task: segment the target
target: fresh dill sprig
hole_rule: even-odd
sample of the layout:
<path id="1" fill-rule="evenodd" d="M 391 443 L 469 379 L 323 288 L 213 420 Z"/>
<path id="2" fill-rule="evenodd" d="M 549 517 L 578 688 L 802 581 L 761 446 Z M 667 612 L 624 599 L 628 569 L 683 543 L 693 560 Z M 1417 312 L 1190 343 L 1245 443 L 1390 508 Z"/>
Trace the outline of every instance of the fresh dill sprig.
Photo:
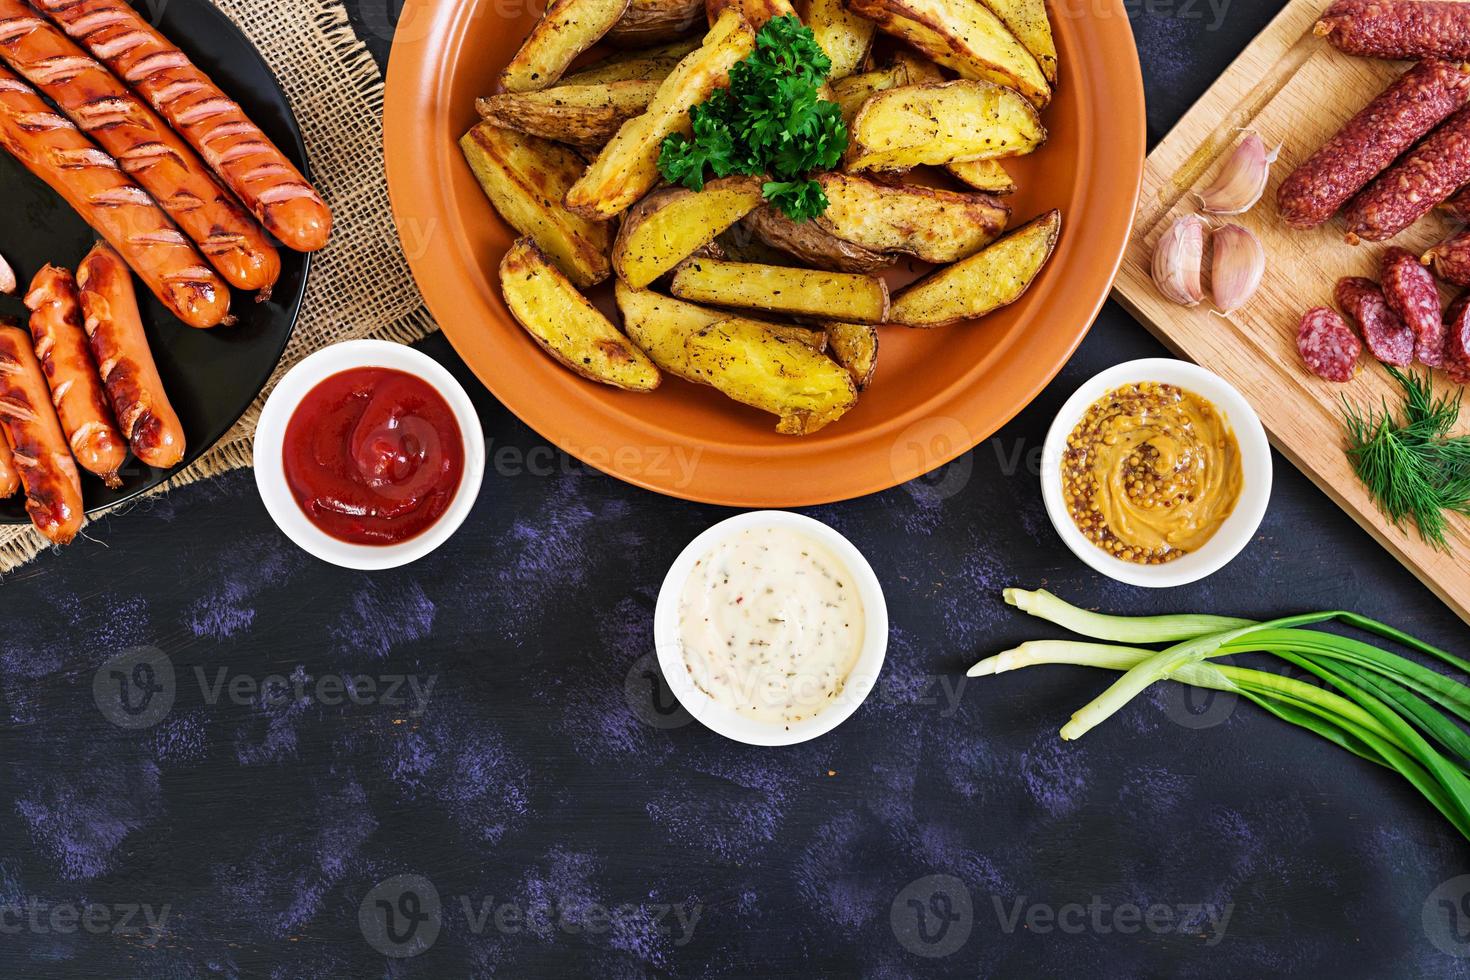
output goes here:
<path id="1" fill-rule="evenodd" d="M 1378 506 L 1397 528 L 1412 522 L 1422 539 L 1439 549 L 1448 550 L 1446 512 L 1470 515 L 1470 436 L 1449 436 L 1460 415 L 1461 391 L 1435 395 L 1429 373 L 1402 372 L 1390 366 L 1389 373 L 1403 390 L 1402 421 L 1396 418 L 1385 400 L 1379 410 L 1371 407 L 1363 410 L 1344 401 L 1344 423 L 1348 440 L 1347 455 L 1352 467 Z"/>

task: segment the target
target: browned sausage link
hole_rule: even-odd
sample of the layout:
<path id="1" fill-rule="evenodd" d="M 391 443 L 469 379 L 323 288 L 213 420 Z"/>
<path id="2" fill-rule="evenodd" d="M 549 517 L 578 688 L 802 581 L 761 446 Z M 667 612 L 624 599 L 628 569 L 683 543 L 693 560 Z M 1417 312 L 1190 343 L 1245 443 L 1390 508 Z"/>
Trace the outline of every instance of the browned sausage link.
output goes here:
<path id="1" fill-rule="evenodd" d="M 190 59 L 122 0 L 36 0 L 38 5 L 71 36 L 134 88 L 190 142 L 272 234 L 289 247 L 307 252 L 321 249 L 329 238 L 332 214 L 323 200 L 288 159 L 243 112 Z"/>
<path id="2" fill-rule="evenodd" d="M 109 487 L 122 486 L 117 474 L 127 457 L 127 445 L 116 427 L 83 331 L 81 310 L 73 277 L 69 271 L 48 265 L 36 275 L 24 300 L 31 312 L 30 325 L 35 351 L 51 390 L 53 403 L 76 462 L 85 469 L 102 477 Z"/>
<path id="3" fill-rule="evenodd" d="M 1349 199 L 1444 118 L 1464 104 L 1470 93 L 1470 75 L 1457 64 L 1432 59 L 1414 66 L 1388 86 L 1371 103 L 1346 122 L 1331 139 L 1298 166 L 1278 187 L 1277 198 L 1279 213 L 1292 227 L 1311 228 L 1326 222 Z"/>
<path id="4" fill-rule="evenodd" d="M 50 399 L 42 370 L 33 353 L 29 335 L 11 322 L 0 322 L 0 427 L 4 427 L 27 498 L 26 509 L 37 529 L 55 544 L 68 544 L 81 529 L 84 511 L 79 475 Z"/>
<path id="5" fill-rule="evenodd" d="M 1437 278 L 1451 284 L 1461 286 L 1470 286 L 1470 229 L 1462 229 L 1432 247 L 1421 256 L 1421 263 L 1430 266 Z"/>
<path id="6" fill-rule="evenodd" d="M 1359 240 L 1382 241 L 1399 233 L 1428 211 L 1451 196 L 1456 189 L 1470 180 L 1470 109 L 1462 108 L 1445 120 L 1435 131 L 1372 182 L 1346 209 L 1347 240 L 1354 243 Z"/>
<path id="7" fill-rule="evenodd" d="M 124 170 L 148 191 L 228 282 L 238 288 L 268 295 L 280 272 L 280 257 L 259 225 L 220 185 L 192 149 L 122 83 L 22 0 L 0 0 L 0 57 L 58 105 L 68 117 L 120 163 Z"/>
<path id="8" fill-rule="evenodd" d="M 114 412 L 137 457 L 148 465 L 166 470 L 178 464 L 184 456 L 186 442 L 182 426 L 167 397 L 144 332 L 129 271 L 115 251 L 105 243 L 98 243 L 80 265 L 77 277 L 89 343 Z"/>
<path id="9" fill-rule="evenodd" d="M 1402 60 L 1413 60 L 1429 57 L 1456 59 L 1470 58 L 1470 8 L 1455 0 L 1336 0 L 1315 24 L 1314 31 L 1345 53 L 1358 56 Z"/>
<path id="10" fill-rule="evenodd" d="M 117 161 L 90 142 L 68 119 L 55 113 L 35 91 L 6 69 L 0 67 L 0 144 L 58 193 L 107 240 L 112 243 L 164 304 L 188 325 L 203 328 L 219 325 L 229 315 L 229 289 L 148 195 L 121 171 Z"/>
<path id="11" fill-rule="evenodd" d="M 12 497 L 20 487 L 20 479 L 8 440 L 3 431 L 3 426 L 0 426 L 0 499 Z"/>

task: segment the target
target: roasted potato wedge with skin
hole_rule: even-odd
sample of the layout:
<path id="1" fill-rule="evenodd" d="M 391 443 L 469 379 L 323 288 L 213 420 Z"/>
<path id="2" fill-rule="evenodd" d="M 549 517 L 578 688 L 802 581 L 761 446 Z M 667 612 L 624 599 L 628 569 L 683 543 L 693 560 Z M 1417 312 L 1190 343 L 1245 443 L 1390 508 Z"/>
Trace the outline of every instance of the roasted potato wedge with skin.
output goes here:
<path id="1" fill-rule="evenodd" d="M 778 416 L 777 433 L 793 435 L 810 435 L 844 415 L 857 401 L 857 389 L 848 371 L 826 356 L 802 344 L 772 334 L 757 323 L 737 318 L 719 321 L 692 334 L 685 343 L 691 373 L 733 399 Z"/>
<path id="2" fill-rule="evenodd" d="M 833 322 L 826 322 L 824 326 L 828 340 L 828 351 L 835 360 L 849 371 L 859 392 L 865 389 L 870 383 L 876 367 L 879 344 L 878 331 L 874 325 Z"/>
<path id="3" fill-rule="evenodd" d="M 697 36 L 655 47 L 636 51 L 620 51 L 565 76 L 560 81 L 560 85 L 589 85 L 620 81 L 660 81 L 668 75 L 683 57 L 700 46 L 700 40 Z"/>
<path id="4" fill-rule="evenodd" d="M 983 0 L 984 4 L 1000 19 L 1016 38 L 1036 59 L 1048 83 L 1054 86 L 1058 76 L 1058 58 L 1051 26 L 1044 0 Z"/>
<path id="5" fill-rule="evenodd" d="M 826 172 L 817 178 L 830 203 L 826 211 L 813 222 L 831 235 L 877 253 L 902 253 L 933 263 L 949 263 L 973 254 L 1002 234 L 1011 210 L 997 199 L 985 193 L 964 193 L 914 185 L 881 183 L 862 176 Z"/>
<path id="6" fill-rule="evenodd" d="M 834 82 L 853 74 L 863 65 L 872 46 L 876 26 L 872 21 L 848 11 L 840 0 L 803 0 L 799 12 L 803 23 L 812 30 L 816 41 L 832 62 L 828 82 Z"/>
<path id="7" fill-rule="evenodd" d="M 945 168 L 953 177 L 976 189 L 999 195 L 1005 195 L 1015 192 L 1016 185 L 1001 163 L 995 160 L 978 160 L 946 164 Z"/>
<path id="8" fill-rule="evenodd" d="M 564 85 L 533 92 L 505 93 L 477 99 L 476 107 L 483 119 L 494 124 L 549 139 L 597 149 L 606 143 L 627 120 L 644 113 L 660 82 L 628 80 L 597 85 Z"/>
<path id="9" fill-rule="evenodd" d="M 790 254 L 770 246 L 763 242 L 746 227 L 743 221 L 720 235 L 713 244 L 722 253 L 711 257 L 761 264 L 794 266 L 800 264 Z"/>
<path id="10" fill-rule="evenodd" d="M 1030 153 L 1043 144 L 1046 134 L 1034 106 L 1013 90 L 977 79 L 908 86 L 880 92 L 868 99 L 854 121 L 844 167 L 848 171 L 908 169 L 915 166 L 1009 157 Z"/>
<path id="11" fill-rule="evenodd" d="M 802 263 L 816 268 L 855 273 L 869 273 L 893 265 L 896 260 L 892 257 L 835 236 L 814 221 L 796 222 L 768 204 L 752 212 L 742 220 L 743 228 L 767 245 L 787 253 Z"/>
<path id="12" fill-rule="evenodd" d="M 917 85 L 943 82 L 948 80 L 941 68 L 929 59 L 913 51 L 901 49 L 893 53 L 892 64 L 903 69 L 907 77 L 907 84 Z"/>
<path id="13" fill-rule="evenodd" d="M 554 0 L 500 75 L 501 86 L 508 92 L 527 92 L 549 87 L 558 81 L 575 59 L 599 41 L 624 14 L 629 5 L 629 0 Z"/>
<path id="14" fill-rule="evenodd" d="M 704 0 L 632 0 L 620 20 L 609 30 L 604 39 L 607 43 L 621 47 L 640 47 L 657 44 L 682 37 L 705 25 Z"/>
<path id="15" fill-rule="evenodd" d="M 791 15 L 796 16 L 797 12 L 790 0 L 705 0 L 707 18 L 711 24 L 716 23 L 719 17 L 724 11 L 733 7 L 741 10 L 747 21 L 757 30 L 768 21 L 779 16 Z"/>
<path id="16" fill-rule="evenodd" d="M 619 277 L 634 287 L 644 287 L 714 240 L 717 236 L 762 203 L 762 180 L 752 177 L 731 177 L 708 182 L 699 192 L 681 187 L 667 187 L 653 191 L 626 213 L 613 248 L 612 263 Z"/>
<path id="17" fill-rule="evenodd" d="M 851 128 L 853 121 L 865 102 L 874 94 L 910 84 L 906 69 L 898 64 L 887 68 L 851 75 L 832 84 L 827 99 L 838 104 L 845 123 Z"/>
<path id="18" fill-rule="evenodd" d="M 935 62 L 955 70 L 964 78 L 981 79 L 1014 88 L 1039 107 L 1044 107 L 1050 99 L 1050 88 L 1035 57 L 1014 37 L 999 18 L 977 0 L 846 0 L 849 10 L 875 21 L 882 30 L 911 44 Z"/>
<path id="19" fill-rule="evenodd" d="M 884 322 L 889 308 L 888 288 L 883 279 L 875 276 L 714 260 L 691 260 L 678 268 L 670 288 L 674 295 L 692 302 L 796 315 L 875 323 Z"/>
<path id="20" fill-rule="evenodd" d="M 1061 214 L 1054 209 L 1034 219 L 969 258 L 942 268 L 901 291 L 893 300 L 889 322 L 918 327 L 936 327 L 979 317 L 1015 301 L 1026 291 L 1052 254 L 1060 231 Z"/>
<path id="21" fill-rule="evenodd" d="M 658 387 L 661 377 L 655 364 L 594 307 L 550 261 L 529 237 L 516 240 L 499 266 L 503 298 L 515 318 L 544 350 L 582 377 L 632 391 L 650 391 Z"/>
<path id="22" fill-rule="evenodd" d="M 561 199 L 586 167 L 584 160 L 570 149 L 541 138 L 482 123 L 460 140 L 467 161 L 495 209 L 519 234 L 530 236 L 576 286 L 586 288 L 608 279 L 612 271 L 608 256 L 613 239 L 611 226 L 574 215 L 560 206 Z"/>
<path id="23" fill-rule="evenodd" d="M 620 214 L 646 194 L 660 179 L 657 163 L 663 138 L 675 132 L 691 133 L 688 108 L 703 101 L 715 89 L 727 86 L 729 69 L 754 49 L 755 33 L 739 12 L 732 9 L 709 31 L 701 47 L 687 55 L 660 85 L 646 112 L 626 122 L 567 193 L 564 201 L 569 211 L 596 220 L 604 220 Z"/>
<path id="24" fill-rule="evenodd" d="M 703 379 L 694 375 L 688 363 L 686 345 L 689 336 L 712 323 L 731 318 L 729 313 L 693 304 L 649 290 L 633 288 L 620 280 L 615 285 L 615 296 L 626 334 L 661 369 L 686 380 L 705 384 Z M 744 322 L 757 323 L 774 335 L 798 342 L 820 351 L 828 344 L 826 331 L 743 318 Z"/>

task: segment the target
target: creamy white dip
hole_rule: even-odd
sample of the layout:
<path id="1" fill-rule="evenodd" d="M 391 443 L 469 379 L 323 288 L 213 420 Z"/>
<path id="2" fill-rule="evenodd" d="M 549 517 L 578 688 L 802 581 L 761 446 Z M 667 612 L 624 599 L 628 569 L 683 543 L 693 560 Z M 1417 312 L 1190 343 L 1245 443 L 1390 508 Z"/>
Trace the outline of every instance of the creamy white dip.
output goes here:
<path id="1" fill-rule="evenodd" d="M 714 700 L 753 720 L 784 727 L 815 715 L 839 697 L 861 653 L 864 631 L 864 612 L 855 581 L 842 561 L 817 539 L 783 525 L 748 528 L 724 538 L 695 564 L 679 598 L 678 625 L 683 660 L 693 683 Z"/>

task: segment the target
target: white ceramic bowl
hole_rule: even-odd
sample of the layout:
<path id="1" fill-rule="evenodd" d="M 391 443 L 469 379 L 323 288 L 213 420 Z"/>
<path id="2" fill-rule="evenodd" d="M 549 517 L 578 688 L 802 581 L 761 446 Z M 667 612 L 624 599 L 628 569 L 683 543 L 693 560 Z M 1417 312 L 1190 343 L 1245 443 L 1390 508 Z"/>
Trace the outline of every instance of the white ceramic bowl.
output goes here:
<path id="1" fill-rule="evenodd" d="M 803 742 L 825 734 L 843 722 L 862 704 L 876 683 L 885 660 L 888 637 L 888 614 L 880 582 L 862 553 L 841 534 L 821 522 L 799 514 L 782 511 L 753 511 L 725 520 L 700 533 L 680 554 L 668 571 L 657 600 L 654 623 L 656 651 L 662 673 L 672 692 L 691 716 L 715 732 L 733 740 L 753 745 L 776 746 Z M 841 695 L 822 711 L 787 728 L 752 720 L 713 700 L 692 683 L 683 661 L 677 617 L 680 595 L 696 561 L 704 557 L 721 539 L 746 528 L 773 526 L 785 526 L 818 540 L 846 565 L 856 585 L 864 609 L 865 631 L 861 652 Z"/>
<path id="2" fill-rule="evenodd" d="M 449 372 L 428 356 L 406 345 L 376 340 L 355 340 L 332 345 L 306 357 L 286 374 L 271 393 L 263 409 L 254 438 L 254 456 L 257 487 L 269 514 L 284 534 L 302 549 L 327 562 L 352 569 L 377 570 L 401 566 L 427 555 L 452 536 L 472 509 L 482 482 L 486 459 L 483 431 L 469 396 Z M 284 439 L 289 420 L 304 397 L 323 380 L 347 370 L 365 367 L 396 369 L 423 379 L 443 397 L 454 413 L 463 441 L 464 466 L 461 483 L 448 509 L 435 524 L 413 538 L 393 545 L 360 545 L 339 540 L 315 526 L 296 502 L 284 477 Z"/>
<path id="3" fill-rule="evenodd" d="M 1084 383 L 1063 406 L 1047 434 L 1042 458 L 1041 481 L 1044 500 L 1051 523 L 1072 552 L 1090 567 L 1115 580 L 1142 587 L 1174 587 L 1206 578 L 1234 559 L 1252 538 L 1262 521 L 1270 499 L 1273 467 L 1269 443 L 1258 417 L 1242 395 L 1223 378 L 1190 362 L 1167 358 L 1151 358 L 1127 362 L 1105 370 Z M 1107 393 L 1126 384 L 1145 381 L 1169 383 L 1208 399 L 1222 414 L 1237 438 L 1241 453 L 1243 484 L 1240 499 L 1229 517 L 1203 547 L 1176 560 L 1158 565 L 1143 565 L 1117 559 L 1089 541 L 1075 525 L 1065 505 L 1061 483 L 1061 462 L 1067 439 L 1089 407 Z"/>

